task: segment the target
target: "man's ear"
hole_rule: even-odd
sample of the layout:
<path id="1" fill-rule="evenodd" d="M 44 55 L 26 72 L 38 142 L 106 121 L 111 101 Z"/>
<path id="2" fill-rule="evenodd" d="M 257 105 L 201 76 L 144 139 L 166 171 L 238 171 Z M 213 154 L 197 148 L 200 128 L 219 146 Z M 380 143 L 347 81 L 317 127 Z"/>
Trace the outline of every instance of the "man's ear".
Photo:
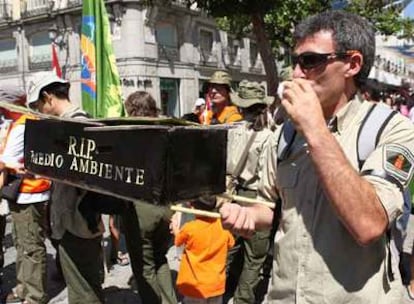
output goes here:
<path id="1" fill-rule="evenodd" d="M 43 101 L 46 103 L 49 103 L 49 105 L 52 101 L 52 94 L 49 94 L 49 93 L 45 91 L 45 92 L 42 93 L 43 97 Z"/>
<path id="2" fill-rule="evenodd" d="M 350 55 L 348 61 L 349 67 L 345 74 L 345 77 L 353 77 L 359 73 L 361 71 L 363 63 L 363 56 L 358 50 Z"/>

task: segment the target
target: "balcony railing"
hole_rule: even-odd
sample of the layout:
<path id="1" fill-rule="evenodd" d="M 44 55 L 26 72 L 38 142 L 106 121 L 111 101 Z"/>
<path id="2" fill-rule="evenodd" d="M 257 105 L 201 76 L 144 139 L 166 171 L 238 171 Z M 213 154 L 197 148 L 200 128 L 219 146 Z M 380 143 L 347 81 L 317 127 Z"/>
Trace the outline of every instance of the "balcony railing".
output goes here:
<path id="1" fill-rule="evenodd" d="M 25 4 L 22 10 L 22 17 L 30 17 L 49 12 L 52 8 L 53 6 L 53 2 L 49 0 L 29 0 L 26 2 L 24 2 Z"/>
<path id="2" fill-rule="evenodd" d="M 177 47 L 173 47 L 160 44 L 158 44 L 158 55 L 160 59 L 165 59 L 171 61 L 179 61 L 179 51 Z"/>
<path id="3" fill-rule="evenodd" d="M 202 48 L 200 48 L 200 63 L 204 65 L 211 66 L 217 66 L 218 61 L 217 58 L 216 54 L 211 51 L 208 51 Z"/>
<path id="4" fill-rule="evenodd" d="M 82 5 L 82 0 L 69 0 L 68 3 L 68 7 L 73 7 Z"/>
<path id="5" fill-rule="evenodd" d="M 10 59 L 6 60 L 0 60 L 0 71 L 1 73 L 5 73 L 10 72 L 17 71 L 17 59 Z"/>
<path id="6" fill-rule="evenodd" d="M 48 69 L 51 68 L 51 55 L 49 54 L 41 54 L 43 55 L 39 55 L 33 56 L 30 58 L 29 67 L 30 70 L 44 69 Z"/>

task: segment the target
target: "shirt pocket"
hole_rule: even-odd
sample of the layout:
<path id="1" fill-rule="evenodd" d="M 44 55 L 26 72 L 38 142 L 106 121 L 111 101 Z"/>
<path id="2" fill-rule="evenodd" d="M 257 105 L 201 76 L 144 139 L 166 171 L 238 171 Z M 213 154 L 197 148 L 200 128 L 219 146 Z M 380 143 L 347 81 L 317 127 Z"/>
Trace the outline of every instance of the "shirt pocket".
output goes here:
<path id="1" fill-rule="evenodd" d="M 277 177 L 278 181 L 278 189 L 281 195 L 283 203 L 282 207 L 284 210 L 292 208 L 295 204 L 297 199 L 297 189 L 299 173 L 299 170 L 295 163 L 283 163 L 279 165 Z"/>

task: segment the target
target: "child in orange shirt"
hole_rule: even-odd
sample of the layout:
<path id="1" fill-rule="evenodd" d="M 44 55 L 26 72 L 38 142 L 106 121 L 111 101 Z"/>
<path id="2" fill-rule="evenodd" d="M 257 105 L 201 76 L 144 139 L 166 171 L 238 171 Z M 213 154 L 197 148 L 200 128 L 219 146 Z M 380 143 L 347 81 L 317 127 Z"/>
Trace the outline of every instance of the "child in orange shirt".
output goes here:
<path id="1" fill-rule="evenodd" d="M 225 288 L 226 275 L 225 271 L 228 249 L 234 246 L 234 239 L 230 232 L 223 229 L 219 218 L 213 218 L 196 215 L 195 220 L 188 222 L 180 229 L 177 222 L 172 221 L 171 226 L 172 231 L 175 236 L 175 246 L 179 246 L 184 245 L 184 249 L 176 284 L 179 292 L 184 296 L 183 304 L 200 304 L 204 303 L 213 304 L 221 304 Z M 204 209 L 205 205 L 196 202 L 191 204 L 198 209 Z"/>

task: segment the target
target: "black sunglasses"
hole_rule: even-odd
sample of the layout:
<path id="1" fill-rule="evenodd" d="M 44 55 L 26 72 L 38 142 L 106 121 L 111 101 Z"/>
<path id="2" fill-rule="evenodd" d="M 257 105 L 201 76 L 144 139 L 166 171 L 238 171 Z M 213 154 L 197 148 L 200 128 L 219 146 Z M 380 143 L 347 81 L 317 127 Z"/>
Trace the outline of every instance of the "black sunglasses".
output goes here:
<path id="1" fill-rule="evenodd" d="M 298 55 L 294 53 L 291 57 L 291 62 L 294 68 L 298 63 L 302 70 L 306 70 L 310 69 L 315 68 L 324 64 L 327 64 L 329 60 L 338 59 L 344 59 L 349 56 L 359 51 L 350 50 L 342 53 L 337 52 L 331 53 L 325 53 L 305 52 Z"/>

